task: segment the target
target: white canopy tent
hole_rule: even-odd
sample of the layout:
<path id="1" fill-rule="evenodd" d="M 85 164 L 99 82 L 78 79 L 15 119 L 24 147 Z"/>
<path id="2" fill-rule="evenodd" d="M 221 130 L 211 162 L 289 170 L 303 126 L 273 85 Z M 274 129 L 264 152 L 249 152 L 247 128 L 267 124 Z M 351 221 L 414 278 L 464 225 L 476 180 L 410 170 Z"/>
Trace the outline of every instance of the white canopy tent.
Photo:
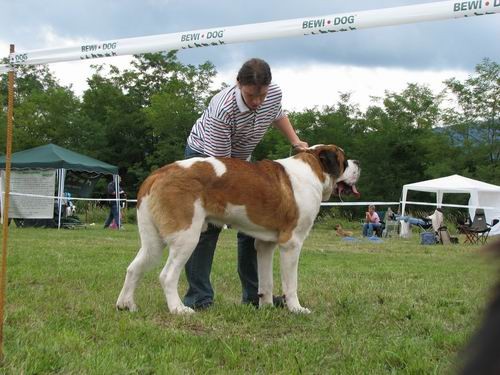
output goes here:
<path id="1" fill-rule="evenodd" d="M 494 219 L 500 219 L 500 186 L 495 185 L 483 182 L 455 174 L 450 176 L 424 181 L 404 185 L 402 193 L 402 206 L 401 211 L 404 216 L 407 201 L 408 190 L 435 193 L 436 195 L 436 206 L 441 207 L 443 199 L 443 195 L 449 193 L 453 194 L 460 193 L 470 194 L 468 206 L 470 218 L 474 218 L 476 208 L 483 208 L 485 212 L 486 221 L 491 224 Z M 492 228 L 490 235 L 500 235 L 500 223 Z"/>

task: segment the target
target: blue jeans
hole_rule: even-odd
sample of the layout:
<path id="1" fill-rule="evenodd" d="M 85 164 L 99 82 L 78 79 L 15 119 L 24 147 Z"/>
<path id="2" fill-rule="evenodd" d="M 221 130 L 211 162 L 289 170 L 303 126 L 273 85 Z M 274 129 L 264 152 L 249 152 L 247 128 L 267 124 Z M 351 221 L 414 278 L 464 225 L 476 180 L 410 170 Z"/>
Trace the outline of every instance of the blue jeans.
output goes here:
<path id="1" fill-rule="evenodd" d="M 412 225 L 425 225 L 426 223 L 425 221 L 419 218 L 415 218 L 408 216 L 404 216 L 396 215 L 396 220 L 405 220 L 403 221 L 408 222 Z"/>
<path id="2" fill-rule="evenodd" d="M 210 275 L 215 251 L 221 228 L 209 224 L 207 230 L 200 235 L 200 239 L 193 253 L 185 266 L 185 270 L 189 286 L 188 290 L 184 298 L 185 305 L 191 307 L 198 307 L 212 304 L 214 299 L 214 292 L 210 280 Z M 238 272 L 242 286 L 242 303 L 258 303 L 258 285 L 257 262 L 256 252 L 254 244 L 255 239 L 238 231 L 237 237 L 238 241 Z M 186 145 L 185 156 L 186 159 L 194 157 L 206 157 L 206 156 L 193 150 Z"/>
<path id="3" fill-rule="evenodd" d="M 119 220 L 119 209 L 117 203 L 116 205 L 116 201 L 113 202 L 111 202 L 110 211 L 108 216 L 105 222 L 104 227 L 104 228 L 108 228 L 112 222 L 114 218 L 117 227 L 119 222 L 121 227 L 121 223 Z"/>
<path id="4" fill-rule="evenodd" d="M 363 236 L 367 237 L 372 237 L 373 235 L 373 230 L 378 228 L 382 225 L 379 223 L 364 223 L 363 226 Z"/>

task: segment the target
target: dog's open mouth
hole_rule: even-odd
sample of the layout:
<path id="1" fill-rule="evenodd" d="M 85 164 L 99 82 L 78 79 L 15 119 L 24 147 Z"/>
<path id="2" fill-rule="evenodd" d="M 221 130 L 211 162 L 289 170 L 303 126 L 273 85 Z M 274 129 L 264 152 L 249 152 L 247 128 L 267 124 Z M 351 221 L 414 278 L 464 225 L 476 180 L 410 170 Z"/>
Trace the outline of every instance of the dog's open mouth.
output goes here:
<path id="1" fill-rule="evenodd" d="M 338 181 L 336 185 L 334 192 L 335 195 L 341 197 L 341 195 L 350 195 L 352 194 L 359 198 L 361 194 L 360 193 L 357 189 L 355 185 L 349 185 L 347 184 L 343 181 Z"/>

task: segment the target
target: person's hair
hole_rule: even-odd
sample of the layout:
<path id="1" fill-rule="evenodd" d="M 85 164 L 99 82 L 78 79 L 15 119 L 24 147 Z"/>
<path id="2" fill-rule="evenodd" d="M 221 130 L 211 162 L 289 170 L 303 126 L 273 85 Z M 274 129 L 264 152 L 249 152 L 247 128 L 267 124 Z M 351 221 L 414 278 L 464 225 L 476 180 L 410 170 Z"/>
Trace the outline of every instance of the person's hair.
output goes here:
<path id="1" fill-rule="evenodd" d="M 368 209 L 369 208 L 370 210 L 370 208 L 374 210 L 375 210 L 375 205 L 369 205 Z"/>
<path id="2" fill-rule="evenodd" d="M 258 87 L 263 86 L 267 86 L 271 83 L 272 77 L 270 66 L 264 60 L 256 58 L 252 58 L 244 63 L 240 69 L 237 76 L 237 81 L 242 85 L 254 85 Z"/>

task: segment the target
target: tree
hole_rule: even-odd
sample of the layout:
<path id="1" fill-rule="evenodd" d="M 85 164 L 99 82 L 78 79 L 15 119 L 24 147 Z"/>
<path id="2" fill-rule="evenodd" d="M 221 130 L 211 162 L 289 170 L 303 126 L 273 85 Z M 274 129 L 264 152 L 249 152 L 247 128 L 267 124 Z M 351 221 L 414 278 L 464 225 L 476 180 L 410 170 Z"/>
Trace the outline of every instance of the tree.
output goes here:
<path id="1" fill-rule="evenodd" d="M 434 128 L 439 120 L 440 112 L 439 105 L 442 99 L 440 95 L 434 95 L 431 90 L 424 86 L 411 83 L 400 93 L 387 92 L 382 100 L 383 106 L 370 105 L 359 124 L 364 129 L 355 138 L 354 147 L 359 155 L 363 171 L 361 178 L 360 185 L 370 200 L 398 200 L 401 190 L 401 186 L 407 183 L 433 177 L 435 161 L 443 160 L 442 150 L 446 150 L 447 138 L 435 133 Z"/>
<path id="2" fill-rule="evenodd" d="M 288 116 L 295 129 L 298 136 L 311 145 L 323 143 L 333 143 L 352 151 L 353 135 L 359 132 L 359 120 L 362 115 L 357 105 L 351 103 L 351 95 L 348 93 L 343 93 L 336 104 L 319 109 L 317 107 L 306 110 L 302 112 L 290 112 Z M 253 155 L 255 159 L 284 157 L 289 155 L 291 150 L 289 142 L 276 129 L 272 128 L 271 129 L 257 147 Z M 354 158 L 354 154 L 350 155 Z"/>
<path id="3" fill-rule="evenodd" d="M 438 121 L 440 113 L 439 106 L 442 100 L 442 95 L 435 96 L 427 86 L 413 83 L 409 83 L 405 89 L 400 93 L 386 92 L 386 96 L 383 101 L 386 112 L 395 122 L 405 126 L 411 126 L 417 128 L 424 128 L 429 129 L 435 125 Z"/>
<path id="4" fill-rule="evenodd" d="M 212 64 L 205 63 L 198 66 L 184 65 L 178 61 L 174 51 L 166 54 L 158 53 L 135 56 L 130 68 L 122 71 L 112 65 L 108 71 L 102 66 L 96 66 L 94 75 L 89 81 L 89 88 L 84 94 L 82 108 L 87 126 L 95 130 L 96 142 L 94 146 L 88 145 L 101 159 L 118 165 L 124 176 L 125 187 L 132 194 L 137 191 L 138 185 L 152 170 L 165 164 L 182 158 L 186 139 L 192 126 L 204 107 L 211 94 L 209 87 L 215 72 Z"/>
<path id="5" fill-rule="evenodd" d="M 215 92 L 209 88 L 216 73 L 212 64 L 208 62 L 195 66 L 181 64 L 174 52 L 136 55 L 129 69 L 121 70 L 113 66 L 97 65 L 82 98 L 76 97 L 71 88 L 60 85 L 47 66 L 20 66 L 17 71 L 15 104 L 14 151 L 52 142 L 119 166 L 126 189 L 132 197 L 140 183 L 153 169 L 182 158 L 187 137 L 193 125 Z M 401 186 L 410 182 L 456 173 L 498 184 L 500 180 L 498 161 L 500 155 L 498 101 L 500 94 L 500 65 L 486 59 L 476 67 L 476 72 L 463 82 L 453 78 L 447 81 L 447 95 L 454 99 L 455 107 L 442 112 L 443 94 L 434 95 L 428 87 L 410 83 L 402 92 L 386 92 L 381 101 L 362 112 L 348 93 L 342 93 L 339 101 L 330 106 L 289 113 L 290 118 L 300 138 L 311 144 L 334 143 L 344 148 L 349 158 L 360 160 L 363 171 L 359 185 L 367 200 L 393 200 L 399 197 Z M 288 142 L 277 129 L 271 128 L 253 154 L 254 159 L 287 157 L 292 150 Z M 5 124 L 7 100 L 7 74 L 0 77 L 0 101 L 4 110 L 0 113 L 0 121 Z M 0 147 L 5 148 L 5 132 L 0 132 Z"/>
<path id="6" fill-rule="evenodd" d="M 80 102 L 69 87 L 61 86 L 45 64 L 36 66 L 19 66 L 16 70 L 14 93 L 14 111 L 15 119 L 13 133 L 13 151 L 22 150 L 51 142 L 56 143 L 64 147 L 69 147 L 78 141 L 81 128 L 78 123 L 79 109 Z M 6 113 L 7 101 L 7 79 L 1 79 L 1 93 L 3 108 Z M 1 136 L 2 143 L 1 148 L 5 149 L 5 137 Z"/>
<path id="7" fill-rule="evenodd" d="M 489 181 L 496 184 L 500 184 L 500 169 L 498 165 L 500 154 L 500 124 L 499 109 L 500 87 L 500 64 L 485 58 L 481 63 L 476 66 L 475 73 L 462 82 L 453 77 L 445 82 L 450 94 L 455 100 L 455 106 L 447 110 L 445 116 L 445 122 L 449 125 L 447 129 L 450 137 L 454 142 L 456 146 L 462 148 L 461 156 L 462 164 L 461 172 L 472 177 Z"/>

